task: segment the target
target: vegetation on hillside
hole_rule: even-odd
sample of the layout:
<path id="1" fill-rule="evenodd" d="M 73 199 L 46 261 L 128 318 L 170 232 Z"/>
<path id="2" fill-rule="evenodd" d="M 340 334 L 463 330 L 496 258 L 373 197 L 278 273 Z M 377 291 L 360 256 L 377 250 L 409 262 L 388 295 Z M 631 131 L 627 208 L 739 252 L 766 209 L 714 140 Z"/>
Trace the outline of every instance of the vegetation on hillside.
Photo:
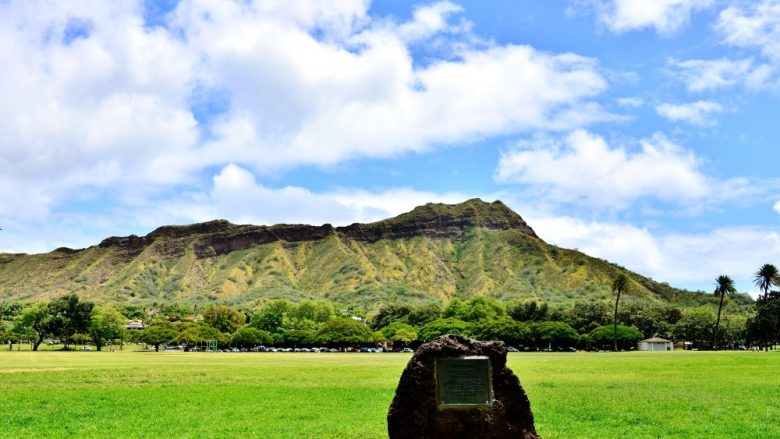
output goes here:
<path id="1" fill-rule="evenodd" d="M 364 307 L 375 312 L 381 305 L 397 303 L 421 304 L 436 301 L 444 305 L 456 298 L 464 300 L 476 297 L 562 304 L 613 299 L 611 285 L 617 275 L 626 275 L 629 291 L 622 300 L 627 302 L 666 303 L 687 307 L 718 303 L 711 295 L 679 290 L 580 252 L 552 246 L 539 239 L 523 219 L 500 202 L 486 203 L 476 199 L 455 205 L 428 204 L 403 215 L 380 222 L 336 228 L 328 226 L 236 226 L 222 220 L 188 226 L 165 226 L 144 237 L 108 238 L 99 245 L 81 250 L 59 249 L 47 254 L 27 255 L 0 254 L 0 301 L 47 301 L 66 294 L 75 294 L 99 304 L 132 304 L 175 303 L 197 306 L 220 303 L 242 307 L 256 307 L 280 297 L 291 301 L 322 300 Z M 739 304 L 748 305 L 752 302 L 745 294 L 735 298 Z"/>

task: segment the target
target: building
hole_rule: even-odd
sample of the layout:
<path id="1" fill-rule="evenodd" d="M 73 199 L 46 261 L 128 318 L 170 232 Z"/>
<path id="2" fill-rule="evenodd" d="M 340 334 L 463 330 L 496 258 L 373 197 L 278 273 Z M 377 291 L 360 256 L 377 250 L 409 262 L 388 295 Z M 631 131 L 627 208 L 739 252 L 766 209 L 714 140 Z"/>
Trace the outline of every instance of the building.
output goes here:
<path id="1" fill-rule="evenodd" d="M 128 321 L 126 328 L 128 330 L 142 330 L 144 329 L 144 325 L 142 321 Z"/>
<path id="2" fill-rule="evenodd" d="M 638 350 L 643 351 L 670 351 L 674 349 L 672 341 L 656 337 L 643 340 L 638 343 Z"/>

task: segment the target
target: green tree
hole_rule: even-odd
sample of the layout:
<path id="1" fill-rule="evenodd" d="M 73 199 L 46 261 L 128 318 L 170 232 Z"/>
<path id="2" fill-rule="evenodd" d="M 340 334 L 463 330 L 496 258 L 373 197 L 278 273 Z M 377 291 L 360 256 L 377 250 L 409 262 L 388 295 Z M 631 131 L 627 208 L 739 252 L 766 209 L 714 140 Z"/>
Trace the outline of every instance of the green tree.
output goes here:
<path id="1" fill-rule="evenodd" d="M 635 347 L 637 342 L 643 339 L 643 334 L 636 328 L 629 326 L 621 325 L 617 325 L 617 333 L 618 343 L 621 348 L 626 349 L 631 347 Z M 614 325 L 608 325 L 599 327 L 590 332 L 587 337 L 589 342 L 594 346 L 601 348 L 608 346 L 611 342 L 614 343 Z"/>
<path id="2" fill-rule="evenodd" d="M 213 327 L 201 324 L 196 324 L 187 326 L 183 330 L 174 340 L 180 343 L 186 344 L 188 350 L 189 349 L 199 343 L 204 343 L 214 339 L 219 345 L 224 346 L 229 341 L 229 337 Z"/>
<path id="3" fill-rule="evenodd" d="M 729 276 L 721 275 L 716 278 L 716 286 L 714 294 L 720 297 L 714 334 L 714 341 L 713 346 L 716 351 L 718 348 L 718 340 L 720 323 L 724 297 L 727 295 L 731 296 L 735 295 L 737 291 L 733 281 Z"/>
<path id="4" fill-rule="evenodd" d="M 381 329 L 384 339 L 392 343 L 394 348 L 407 346 L 407 345 L 418 338 L 418 332 L 415 328 L 408 324 L 400 322 L 395 322 Z"/>
<path id="5" fill-rule="evenodd" d="M 17 320 L 12 331 L 18 333 L 33 332 L 36 337 L 33 346 L 33 351 L 37 351 L 40 345 L 46 337 L 52 335 L 54 331 L 58 328 L 52 325 L 52 320 L 48 305 L 44 303 L 38 303 L 30 306 L 24 310 Z"/>
<path id="6" fill-rule="evenodd" d="M 77 333 L 87 333 L 94 305 L 92 302 L 81 302 L 76 294 L 71 294 L 57 298 L 48 304 L 47 311 L 50 317 L 49 326 L 53 333 L 61 338 L 67 350 L 72 336 Z"/>
<path id="7" fill-rule="evenodd" d="M 420 340 L 425 342 L 430 341 L 439 336 L 448 334 L 465 335 L 469 335 L 472 328 L 472 324 L 455 318 L 441 318 L 433 321 L 425 325 L 419 330 L 418 337 Z"/>
<path id="8" fill-rule="evenodd" d="M 285 300 L 277 300 L 270 302 L 251 318 L 250 323 L 251 326 L 257 329 L 264 330 L 270 333 L 276 333 L 281 332 L 284 316 L 294 309 L 294 305 Z"/>
<path id="9" fill-rule="evenodd" d="M 159 347 L 172 341 L 178 336 L 177 332 L 173 329 L 169 327 L 160 325 L 153 325 L 145 328 L 141 333 L 139 340 L 144 343 L 154 346 L 155 350 L 159 352 Z"/>
<path id="10" fill-rule="evenodd" d="M 756 313 L 747 322 L 747 336 L 752 342 L 756 342 L 766 349 L 776 341 L 780 340 L 780 292 L 770 292 L 759 297 L 755 305 Z"/>
<path id="11" fill-rule="evenodd" d="M 319 301 L 303 301 L 289 313 L 291 317 L 313 321 L 319 323 L 323 323 L 336 316 L 332 303 Z"/>
<path id="12" fill-rule="evenodd" d="M 618 319 L 617 321 L 618 313 L 618 306 L 620 298 L 622 293 L 626 293 L 629 289 L 629 279 L 624 273 L 620 273 L 613 282 L 612 286 L 612 290 L 616 295 L 616 299 L 615 303 L 613 324 L 614 330 L 614 350 L 617 351 L 618 349 L 618 337 L 617 333 Z"/>
<path id="13" fill-rule="evenodd" d="M 233 335 L 230 342 L 231 345 L 241 348 L 249 348 L 257 346 L 270 344 L 272 341 L 271 335 L 266 331 L 259 330 L 250 326 L 244 326 L 236 331 Z"/>
<path id="14" fill-rule="evenodd" d="M 770 264 L 764 264 L 759 269 L 754 276 L 754 284 L 762 291 L 764 296 L 767 296 L 771 287 L 780 285 L 780 273 L 774 265 Z"/>
<path id="15" fill-rule="evenodd" d="M 312 346 L 318 341 L 318 332 L 310 329 L 290 329 L 282 332 L 277 339 L 277 343 L 286 346 L 301 347 Z"/>
<path id="16" fill-rule="evenodd" d="M 342 347 L 355 346 L 369 344 L 373 342 L 373 333 L 368 326 L 351 318 L 333 318 L 323 324 L 316 337 L 325 344 Z"/>
<path id="17" fill-rule="evenodd" d="M 369 320 L 369 325 L 372 329 L 377 330 L 384 328 L 396 322 L 403 323 L 407 323 L 407 317 L 412 311 L 412 307 L 407 305 L 396 305 L 392 304 L 383 306 L 379 309 L 378 313 Z"/>
<path id="18" fill-rule="evenodd" d="M 571 326 L 580 333 L 586 333 L 591 331 L 597 327 L 607 325 L 613 321 L 613 317 L 611 313 L 610 305 L 605 302 L 584 302 L 578 301 L 569 309 L 563 312 L 563 321 Z"/>
<path id="19" fill-rule="evenodd" d="M 548 303 L 543 303 L 539 304 L 535 301 L 531 301 L 529 302 L 517 303 L 508 308 L 507 312 L 510 317 L 519 322 L 538 322 L 547 320 L 548 314 Z"/>
<path id="20" fill-rule="evenodd" d="M 639 304 L 630 304 L 619 311 L 619 319 L 623 324 L 633 326 L 640 330 L 643 334 L 644 338 L 648 338 L 656 336 L 668 339 L 673 339 L 672 330 L 674 325 L 682 316 L 682 312 L 679 308 L 672 306 L 641 303 Z"/>
<path id="21" fill-rule="evenodd" d="M 94 307 L 88 326 L 88 333 L 95 344 L 98 351 L 100 351 L 106 340 L 123 339 L 127 320 L 119 311 L 112 307 Z"/>
<path id="22" fill-rule="evenodd" d="M 221 305 L 216 305 L 206 308 L 203 312 L 203 322 L 223 333 L 232 333 L 245 324 L 246 316 L 240 311 L 232 307 Z"/>
<path id="23" fill-rule="evenodd" d="M 415 327 L 419 328 L 436 319 L 440 316 L 442 309 L 440 304 L 436 302 L 432 302 L 424 305 L 411 307 L 411 312 L 406 317 L 405 322 Z"/>
<path id="24" fill-rule="evenodd" d="M 712 341 L 712 332 L 716 318 L 715 314 L 711 308 L 707 306 L 699 307 L 685 310 L 681 318 L 675 325 L 673 329 L 673 333 L 676 340 L 693 342 L 694 346 L 700 347 Z"/>
<path id="25" fill-rule="evenodd" d="M 475 324 L 471 332 L 472 336 L 480 340 L 493 340 L 502 341 L 507 344 L 516 346 L 530 344 L 531 336 L 530 331 L 527 325 L 506 316 L 489 320 L 484 320 Z"/>
<path id="26" fill-rule="evenodd" d="M 12 302 L 10 303 L 0 303 L 0 322 L 5 321 L 13 321 L 16 317 L 22 313 L 24 309 L 23 305 L 19 303 Z"/>
<path id="27" fill-rule="evenodd" d="M 455 318 L 469 322 L 475 322 L 487 319 L 493 319 L 505 315 L 506 312 L 502 304 L 493 299 L 482 297 L 476 297 L 464 302 L 454 298 L 442 311 L 442 318 Z"/>
<path id="28" fill-rule="evenodd" d="M 530 328 L 532 337 L 535 342 L 539 342 L 546 345 L 551 349 L 555 347 L 570 347 L 577 344 L 580 339 L 579 334 L 569 325 L 564 322 L 553 321 L 532 324 Z"/>
<path id="29" fill-rule="evenodd" d="M 5 329 L 0 336 L 0 341 L 5 344 L 6 342 L 9 346 L 9 351 L 13 351 L 13 345 L 21 339 L 20 335 L 12 330 L 14 329 Z M 34 332 L 33 335 L 34 337 Z"/>

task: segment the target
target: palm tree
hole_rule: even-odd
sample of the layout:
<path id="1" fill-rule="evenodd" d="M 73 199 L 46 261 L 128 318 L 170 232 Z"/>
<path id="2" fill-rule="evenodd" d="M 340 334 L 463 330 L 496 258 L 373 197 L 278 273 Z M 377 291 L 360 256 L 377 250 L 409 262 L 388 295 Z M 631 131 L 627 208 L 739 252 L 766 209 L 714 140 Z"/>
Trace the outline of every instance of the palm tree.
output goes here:
<path id="1" fill-rule="evenodd" d="M 718 350 L 718 340 L 719 326 L 723 302 L 726 295 L 734 295 L 736 292 L 736 288 L 732 279 L 728 276 L 724 275 L 719 275 L 716 280 L 716 288 L 714 292 L 715 295 L 720 295 L 720 299 L 716 323 L 714 338 L 714 349 Z"/>
<path id="2" fill-rule="evenodd" d="M 614 344 L 614 350 L 617 351 L 618 350 L 617 339 L 617 316 L 619 300 L 622 293 L 626 293 L 629 289 L 629 281 L 628 277 L 624 273 L 620 273 L 613 282 L 612 287 L 613 292 L 617 293 L 614 311 L 614 320 L 613 318 L 614 326 L 613 338 Z"/>
<path id="3" fill-rule="evenodd" d="M 764 293 L 764 297 L 766 297 L 769 291 L 772 286 L 780 286 L 780 273 L 774 265 L 770 264 L 763 264 L 754 276 L 754 284 Z"/>

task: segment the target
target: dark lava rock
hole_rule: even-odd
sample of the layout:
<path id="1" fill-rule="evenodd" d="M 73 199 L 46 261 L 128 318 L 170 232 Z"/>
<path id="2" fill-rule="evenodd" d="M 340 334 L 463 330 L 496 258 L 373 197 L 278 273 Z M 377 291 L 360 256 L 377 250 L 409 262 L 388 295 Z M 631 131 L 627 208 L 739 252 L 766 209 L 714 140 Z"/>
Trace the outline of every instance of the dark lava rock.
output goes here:
<path id="1" fill-rule="evenodd" d="M 418 236 L 426 236 L 432 238 L 449 238 L 462 236 L 464 232 L 474 227 L 479 227 L 492 230 L 518 230 L 530 236 L 537 237 L 535 233 L 520 216 L 499 201 L 488 203 L 478 199 L 472 199 L 463 203 L 452 205 L 432 203 L 417 207 L 411 211 L 398 216 L 374 223 L 362 224 L 358 223 L 336 229 L 339 233 L 358 241 L 373 242 L 384 239 L 412 238 Z"/>
<path id="2" fill-rule="evenodd" d="M 421 346 L 409 362 L 402 375 L 388 414 L 388 432 L 391 439 L 540 439 L 535 430 L 530 403 L 517 377 L 506 365 L 506 348 L 503 342 L 482 342 L 455 335 L 445 335 Z M 437 406 L 435 375 L 435 359 L 460 356 L 487 356 L 491 361 L 494 399 L 491 407 L 479 409 L 442 410 Z"/>
<path id="3" fill-rule="evenodd" d="M 227 253 L 277 241 L 290 242 L 320 241 L 333 235 L 358 241 L 369 242 L 424 236 L 436 239 L 460 237 L 473 228 L 479 227 L 491 230 L 516 230 L 533 237 L 538 237 L 521 217 L 499 201 L 488 203 L 478 199 L 472 199 L 463 203 L 451 205 L 431 203 L 418 207 L 407 213 L 375 223 L 363 224 L 357 223 L 343 227 L 334 227 L 329 224 L 318 226 L 295 224 L 279 224 L 271 226 L 236 225 L 224 220 L 217 220 L 196 224 L 177 226 L 163 226 L 143 237 L 132 235 L 128 237 L 111 237 L 104 240 L 98 246 L 102 248 L 116 247 L 136 255 L 151 245 L 154 254 L 170 257 L 181 257 L 191 245 L 197 258 L 211 258 Z"/>

